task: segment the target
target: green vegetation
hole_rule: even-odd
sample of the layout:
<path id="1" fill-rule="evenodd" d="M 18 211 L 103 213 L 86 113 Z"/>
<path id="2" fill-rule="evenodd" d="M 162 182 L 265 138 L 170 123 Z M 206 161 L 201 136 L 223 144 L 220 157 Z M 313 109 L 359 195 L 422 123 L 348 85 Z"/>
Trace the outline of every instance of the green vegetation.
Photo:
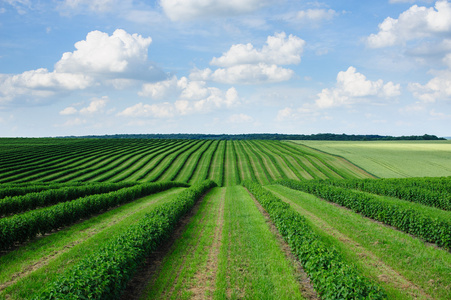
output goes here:
<path id="1" fill-rule="evenodd" d="M 120 297 L 125 288 L 143 292 L 142 298 L 188 299 L 195 298 L 234 299 L 240 298 L 297 299 L 317 297 L 324 299 L 449 299 L 451 277 L 451 177 L 422 177 L 436 172 L 451 176 L 449 161 L 451 144 L 447 141 L 355 142 L 279 141 L 276 135 L 273 140 L 257 140 L 251 134 L 241 141 L 228 135 L 225 140 L 211 139 L 0 139 L 0 299 L 76 298 L 115 299 Z M 134 272 L 141 264 L 144 272 L 151 265 L 150 278 Z M 382 173 L 392 177 L 412 177 L 420 168 L 422 173 L 415 178 L 374 178 Z M 172 245 L 161 246 L 167 239 Z"/>
<path id="2" fill-rule="evenodd" d="M 362 298 L 375 299 L 382 299 L 386 298 L 385 292 L 362 276 L 358 272 L 353 266 L 345 263 L 339 253 L 334 249 L 324 244 L 312 230 L 303 217 L 293 210 L 290 206 L 283 202 L 261 186 L 250 181 L 246 181 L 244 184 L 262 205 L 266 210 L 282 235 L 288 242 L 292 250 L 303 264 L 305 270 L 309 275 L 314 284 L 316 289 L 321 297 L 325 299 L 358 299 Z"/>
<path id="3" fill-rule="evenodd" d="M 384 141 L 352 142 L 330 141 L 296 141 L 294 142 L 329 153 L 343 157 L 377 177 L 386 178 L 413 177 L 428 177 L 451 176 L 451 140 L 443 141 Z"/>
<path id="4" fill-rule="evenodd" d="M 417 238 L 361 216 L 351 211 L 309 194 L 278 185 L 271 185 L 265 187 L 288 204 L 305 218 L 324 243 L 339 250 L 348 263 L 354 264 L 363 274 L 379 284 L 387 293 L 389 299 L 450 299 L 451 291 L 447 286 L 451 280 L 451 255 L 448 251 L 426 244 Z"/>
<path id="5" fill-rule="evenodd" d="M 346 207 L 365 216 L 395 227 L 401 230 L 448 249 L 451 248 L 451 213 L 420 206 L 415 203 L 407 203 L 401 200 L 396 201 L 392 200 L 386 200 L 374 195 L 353 190 L 329 185 L 320 182 L 284 180 L 277 183 L 281 184 L 290 188 L 306 192 Z"/>
<path id="6" fill-rule="evenodd" d="M 130 277 L 136 269 L 141 260 L 167 238 L 181 216 L 191 209 L 202 194 L 215 185 L 213 181 L 205 181 L 192 186 L 174 200 L 168 203 L 159 206 L 150 212 L 136 224 L 129 227 L 127 231 L 115 238 L 95 252 L 85 258 L 76 265 L 65 271 L 61 277 L 48 287 L 46 291 L 34 298 L 37 299 L 88 298 L 101 299 L 108 299 L 117 298 L 121 293 Z"/>

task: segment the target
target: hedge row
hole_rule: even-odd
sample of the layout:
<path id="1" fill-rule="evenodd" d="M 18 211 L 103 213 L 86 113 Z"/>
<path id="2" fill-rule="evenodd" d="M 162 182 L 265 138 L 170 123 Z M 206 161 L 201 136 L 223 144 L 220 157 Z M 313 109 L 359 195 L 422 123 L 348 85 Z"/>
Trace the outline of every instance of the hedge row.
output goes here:
<path id="1" fill-rule="evenodd" d="M 312 281 L 315 289 L 322 299 L 384 299 L 387 297 L 384 291 L 378 286 L 365 277 L 359 274 L 355 267 L 344 262 L 339 253 L 333 248 L 324 244 L 307 223 L 305 219 L 295 211 L 286 203 L 277 198 L 270 192 L 266 190 L 260 185 L 251 181 L 245 181 L 243 185 L 253 194 L 270 216 L 281 234 L 290 246 L 294 254 L 298 257 L 302 264 L 304 269 Z"/>
<path id="2" fill-rule="evenodd" d="M 129 187 L 135 185 L 130 183 L 120 183 L 116 184 L 108 183 L 95 183 L 97 184 L 92 184 L 73 186 L 68 186 L 56 189 L 52 189 L 36 192 L 29 193 L 21 196 L 7 197 L 0 200 L 0 216 L 22 212 L 40 207 L 50 206 L 55 204 L 72 200 L 80 197 L 84 197 L 89 195 L 105 193 L 118 190 L 125 187 Z"/>
<path id="3" fill-rule="evenodd" d="M 308 181 L 283 180 L 276 183 L 289 187 L 294 189 L 310 193 L 319 197 L 346 207 L 365 216 L 395 227 L 403 231 L 421 238 L 428 242 L 434 243 L 447 249 L 451 248 L 451 221 L 431 218 L 423 214 L 421 211 L 402 207 L 399 205 L 381 201 L 378 196 L 340 187 L 333 186 L 316 182 Z"/>
<path id="4" fill-rule="evenodd" d="M 108 209 L 131 201 L 143 196 L 162 191 L 177 186 L 187 186 L 186 184 L 174 182 L 163 182 L 159 183 L 151 183 L 141 184 L 111 192 L 105 194 L 93 195 L 68 202 L 60 203 L 56 205 L 38 210 L 32 211 L 6 218 L 0 219 L 0 249 L 7 249 L 12 246 L 17 242 L 24 242 L 34 237 L 39 234 L 44 234 L 64 226 L 70 225 L 79 220 Z"/>
<path id="5" fill-rule="evenodd" d="M 439 183 L 446 183 L 447 180 L 434 181 L 429 179 L 429 185 L 424 185 L 425 180 L 417 178 L 407 178 L 402 180 L 396 179 L 367 179 L 361 180 L 331 181 L 325 181 L 325 183 L 348 188 L 352 188 L 371 193 L 393 197 L 412 202 L 414 202 L 441 209 L 451 211 L 451 194 L 445 185 Z"/>
<path id="6" fill-rule="evenodd" d="M 47 289 L 39 295 L 34 296 L 34 299 L 114 299 L 119 298 L 123 290 L 139 264 L 163 241 L 171 235 L 179 219 L 192 208 L 197 200 L 209 189 L 216 185 L 213 181 L 207 180 L 196 184 L 183 192 L 175 199 L 168 203 L 162 204 L 153 210 L 124 232 L 68 270 L 52 283 L 49 284 Z"/>

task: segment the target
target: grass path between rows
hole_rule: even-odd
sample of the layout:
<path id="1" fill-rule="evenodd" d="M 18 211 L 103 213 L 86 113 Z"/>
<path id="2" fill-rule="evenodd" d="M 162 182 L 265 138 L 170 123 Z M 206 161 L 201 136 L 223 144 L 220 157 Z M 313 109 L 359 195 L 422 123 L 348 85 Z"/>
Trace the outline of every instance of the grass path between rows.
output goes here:
<path id="1" fill-rule="evenodd" d="M 347 261 L 354 263 L 364 275 L 374 280 L 387 291 L 390 299 L 451 299 L 451 253 L 447 251 L 425 243 L 419 239 L 380 223 L 371 220 L 342 207 L 333 204 L 309 194 L 294 190 L 278 185 L 272 185 L 266 187 L 278 197 L 289 204 L 309 221 L 315 231 L 326 243 L 337 248 L 344 256 Z"/>
<path id="2" fill-rule="evenodd" d="M 303 299 L 301 292 L 301 286 L 297 279 L 296 267 L 286 258 L 277 239 L 270 230 L 265 218 L 259 211 L 254 202 L 245 189 L 241 186 L 214 188 L 203 200 L 196 215 L 191 219 L 181 237 L 174 243 L 169 252 L 164 258 L 160 267 L 149 282 L 146 292 L 141 299 L 236 299 L 240 298 L 257 299 Z"/>
<path id="3" fill-rule="evenodd" d="M 31 294 L 40 290 L 66 268 L 74 264 L 114 236 L 127 229 L 129 225 L 133 224 L 156 205 L 169 201 L 185 189 L 176 188 L 167 191 L 141 198 L 112 210 L 43 238 L 38 239 L 20 248 L 0 257 L 0 299 L 25 299 Z"/>

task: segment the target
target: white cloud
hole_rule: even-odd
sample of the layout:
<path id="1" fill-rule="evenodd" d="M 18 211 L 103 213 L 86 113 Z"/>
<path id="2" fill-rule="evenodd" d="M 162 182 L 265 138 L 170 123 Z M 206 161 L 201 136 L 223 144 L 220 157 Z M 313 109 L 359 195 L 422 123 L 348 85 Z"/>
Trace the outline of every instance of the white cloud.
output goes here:
<path id="1" fill-rule="evenodd" d="M 355 68 L 351 66 L 347 71 L 342 71 L 338 73 L 336 87 L 331 89 L 327 88 L 322 90 L 318 95 L 318 99 L 316 101 L 316 105 L 320 108 L 326 108 L 345 105 L 348 105 L 359 102 L 364 101 L 365 97 L 373 96 L 381 98 L 391 98 L 400 95 L 400 84 L 395 85 L 392 81 L 384 84 L 382 80 L 373 81 L 367 80 L 363 74 L 356 72 Z"/>
<path id="2" fill-rule="evenodd" d="M 261 63 L 282 65 L 297 64 L 301 62 L 301 55 L 305 45 L 305 41 L 297 37 L 290 34 L 287 39 L 285 31 L 280 33 L 277 33 L 273 36 L 268 36 L 265 44 L 261 50 L 256 50 L 252 44 L 239 44 L 231 46 L 231 48 L 219 58 L 214 57 L 210 63 L 212 65 L 223 67 L 229 67 L 244 64 L 256 64 Z"/>
<path id="3" fill-rule="evenodd" d="M 296 13 L 296 19 L 302 22 L 310 22 L 317 23 L 330 20 L 339 14 L 335 10 L 331 9 L 308 9 L 306 10 L 302 10 Z"/>
<path id="4" fill-rule="evenodd" d="M 221 83 L 232 84 L 257 84 L 281 82 L 289 80 L 294 74 L 292 70 L 280 67 L 274 64 L 272 65 L 268 65 L 264 63 L 260 63 L 255 65 L 247 64 L 238 65 L 227 68 L 220 68 L 214 71 L 214 72 L 209 69 L 201 70 L 195 70 L 191 73 L 190 78 L 198 78 L 204 80 L 210 80 Z"/>
<path id="5" fill-rule="evenodd" d="M 214 57 L 209 64 L 221 67 L 213 71 L 208 68 L 202 70 L 194 69 L 190 75 L 190 79 L 195 80 L 211 80 L 217 82 L 231 84 L 257 84 L 279 82 L 288 80 L 295 74 L 292 70 L 281 67 L 277 65 L 283 65 L 296 64 L 300 63 L 305 41 L 293 35 L 287 36 L 284 32 L 277 33 L 273 36 L 268 36 L 266 43 L 261 49 L 255 49 L 252 44 L 237 44 L 233 46 L 219 58 Z"/>
<path id="6" fill-rule="evenodd" d="M 433 103 L 441 99 L 451 99 L 451 70 L 434 71 L 435 77 L 429 81 L 424 85 L 417 83 L 409 83 L 409 89 L 415 97 L 424 102 Z"/>
<path id="7" fill-rule="evenodd" d="M 78 111 L 77 109 L 71 106 L 69 107 L 67 107 L 58 113 L 61 115 L 73 115 L 77 113 Z"/>
<path id="8" fill-rule="evenodd" d="M 243 0 L 239 1 L 235 0 L 229 1 L 231 0 L 160 0 L 160 4 L 167 16 L 173 21 L 185 21 L 194 20 L 200 18 L 225 17 L 249 13 L 257 10 L 266 5 L 267 0 Z"/>
<path id="9" fill-rule="evenodd" d="M 12 102 L 15 98 L 22 97 L 50 97 L 61 91 L 82 90 L 90 86 L 93 82 L 92 78 L 83 74 L 60 73 L 55 71 L 51 72 L 44 68 L 28 71 L 21 74 L 15 75 L 10 75 L 0 74 L 0 104 L 6 104 Z"/>
<path id="10" fill-rule="evenodd" d="M 101 97 L 103 98 L 93 98 L 88 106 L 84 108 L 80 109 L 80 114 L 93 114 L 103 112 L 103 110 L 106 106 L 106 105 L 109 100 L 110 99 L 106 96 Z"/>
<path id="11" fill-rule="evenodd" d="M 144 38 L 140 35 L 136 34 L 130 34 L 121 29 L 118 29 L 110 36 L 106 33 L 98 31 L 93 31 L 87 34 L 86 39 L 75 43 L 75 52 L 66 52 L 56 64 L 54 69 L 58 72 L 83 73 L 122 78 L 131 78 L 139 76 L 149 78 L 161 77 L 162 72 L 149 63 L 148 58 L 148 48 L 152 40 L 150 37 Z"/>
<path id="12" fill-rule="evenodd" d="M 179 79 L 175 76 L 170 79 L 161 82 L 144 84 L 139 96 L 148 97 L 155 100 L 159 100 L 164 99 L 174 101 L 172 102 L 167 101 L 163 103 L 151 104 L 146 104 L 140 103 L 126 109 L 118 114 L 119 116 L 134 117 L 132 116 L 141 117 L 170 118 L 179 115 L 184 115 L 196 113 L 206 113 L 215 110 L 225 108 L 230 108 L 239 105 L 240 101 L 238 94 L 235 88 L 230 88 L 225 92 L 215 87 L 208 87 L 205 81 L 197 80 L 191 80 L 185 77 Z"/>
<path id="13" fill-rule="evenodd" d="M 118 29 L 110 36 L 106 33 L 95 31 L 88 33 L 86 39 L 75 43 L 75 52 L 67 52 L 63 54 L 61 59 L 56 63 L 54 71 L 50 71 L 44 68 L 28 71 L 14 75 L 0 74 L 0 104 L 7 104 L 19 98 L 33 99 L 34 102 L 39 102 L 39 99 L 55 96 L 59 93 L 84 89 L 95 86 L 112 86 L 117 89 L 128 87 L 138 80 L 160 80 L 166 77 L 164 73 L 149 62 L 147 52 L 152 38 L 144 38 L 137 34 L 129 34 L 123 30 Z"/>
<path id="14" fill-rule="evenodd" d="M 451 5 L 447 0 L 436 1 L 435 7 L 426 8 L 428 7 L 414 5 L 404 12 L 399 15 L 398 19 L 394 19 L 389 17 L 384 20 L 379 26 L 379 32 L 376 34 L 371 34 L 367 39 L 367 44 L 369 47 L 376 48 L 385 47 L 406 42 L 413 39 L 428 37 L 451 32 Z"/>

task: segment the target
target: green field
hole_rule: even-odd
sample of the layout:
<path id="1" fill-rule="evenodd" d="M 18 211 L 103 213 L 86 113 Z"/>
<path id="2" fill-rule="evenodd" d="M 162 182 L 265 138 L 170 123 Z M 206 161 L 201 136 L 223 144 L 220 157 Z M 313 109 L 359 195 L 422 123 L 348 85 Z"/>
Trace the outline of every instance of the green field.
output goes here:
<path id="1" fill-rule="evenodd" d="M 344 299 L 451 299 L 451 177 L 427 178 L 408 177 L 451 176 L 451 142 L 339 142 L 236 140 L 46 139 L 0 139 L 0 299 Z M 402 179 L 374 179 L 380 177 L 407 177 Z M 416 173 L 424 167 L 423 176 Z"/>
<path id="2" fill-rule="evenodd" d="M 451 140 L 444 141 L 364 141 L 360 142 L 334 141 L 295 141 L 295 143 L 304 145 L 325 152 L 343 157 L 374 175 L 381 178 L 422 177 L 451 176 Z"/>

